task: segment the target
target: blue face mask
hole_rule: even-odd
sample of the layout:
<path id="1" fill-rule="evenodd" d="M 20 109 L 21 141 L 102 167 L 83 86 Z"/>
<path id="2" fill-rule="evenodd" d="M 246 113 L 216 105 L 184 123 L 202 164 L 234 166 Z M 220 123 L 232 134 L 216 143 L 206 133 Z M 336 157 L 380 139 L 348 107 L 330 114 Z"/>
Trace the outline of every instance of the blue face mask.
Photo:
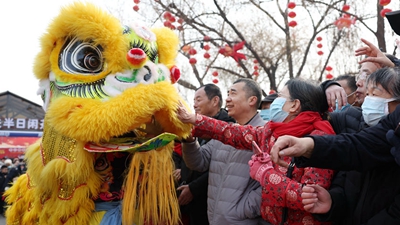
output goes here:
<path id="1" fill-rule="evenodd" d="M 394 100 L 395 99 L 388 99 L 372 96 L 369 96 L 365 97 L 364 101 L 361 107 L 364 120 L 369 126 L 373 126 L 377 124 L 380 120 L 383 117 L 389 113 L 388 108 L 388 102 L 390 102 Z"/>
<path id="2" fill-rule="evenodd" d="M 339 110 L 338 103 L 336 100 L 335 108 L 334 112 L 339 112 L 345 110 L 345 108 L 350 107 L 348 106 L 352 106 L 348 103 L 346 105 L 342 106 L 341 110 L 340 108 Z"/>
<path id="3" fill-rule="evenodd" d="M 283 110 L 283 107 L 286 101 L 286 98 L 281 97 L 277 97 L 272 103 L 270 107 L 270 120 L 274 122 L 282 122 L 285 120 L 289 113 Z"/>
<path id="4" fill-rule="evenodd" d="M 270 114 L 271 116 L 270 111 L 270 109 L 263 109 L 261 110 L 260 111 L 260 115 L 262 118 L 262 119 L 267 121 L 270 120 Z"/>
<path id="5" fill-rule="evenodd" d="M 355 100 L 353 103 L 353 104 L 346 103 L 348 104 L 345 105 L 341 107 L 343 108 L 339 109 L 338 106 L 338 102 L 336 99 L 335 104 L 335 108 L 334 112 L 338 112 L 342 111 L 346 108 L 350 106 L 353 106 L 356 102 Z M 351 93 L 352 94 L 347 95 L 347 99 L 348 98 L 355 94 L 357 92 L 355 91 Z"/>

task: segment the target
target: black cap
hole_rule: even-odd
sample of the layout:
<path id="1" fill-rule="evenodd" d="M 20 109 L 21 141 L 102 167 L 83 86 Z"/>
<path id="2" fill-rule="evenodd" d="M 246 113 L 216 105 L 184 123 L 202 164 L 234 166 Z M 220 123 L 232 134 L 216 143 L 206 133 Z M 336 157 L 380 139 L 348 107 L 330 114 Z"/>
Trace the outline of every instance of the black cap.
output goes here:
<path id="1" fill-rule="evenodd" d="M 261 106 L 263 102 L 273 102 L 278 96 L 278 94 L 276 93 L 272 93 L 274 94 L 271 94 L 267 96 L 262 100 L 260 105 L 259 108 L 260 110 L 261 108 Z"/>
<path id="2" fill-rule="evenodd" d="M 6 165 L 2 165 L 1 168 L 2 170 L 4 168 L 8 168 L 8 166 Z"/>
<path id="3" fill-rule="evenodd" d="M 397 11 L 387 12 L 385 15 L 388 20 L 391 27 L 394 32 L 398 35 L 400 35 L 400 10 L 395 10 Z"/>

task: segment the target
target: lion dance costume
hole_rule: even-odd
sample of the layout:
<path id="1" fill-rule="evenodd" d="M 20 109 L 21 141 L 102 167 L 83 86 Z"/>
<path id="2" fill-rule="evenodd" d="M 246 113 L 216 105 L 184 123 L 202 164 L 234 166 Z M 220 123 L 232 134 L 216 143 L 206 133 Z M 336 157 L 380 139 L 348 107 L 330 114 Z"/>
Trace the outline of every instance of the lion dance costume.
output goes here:
<path id="1" fill-rule="evenodd" d="M 159 224 L 174 225 L 179 223 L 179 208 L 174 187 L 172 153 L 174 139 L 187 136 L 191 129 L 190 125 L 181 123 L 176 116 L 176 109 L 182 100 L 173 84 L 178 79 L 180 74 L 174 62 L 178 52 L 179 41 L 177 35 L 167 28 L 148 28 L 135 24 L 123 27 L 117 19 L 93 5 L 77 2 L 61 9 L 60 14 L 54 19 L 41 39 L 41 50 L 35 59 L 34 70 L 35 75 L 40 81 L 39 93 L 43 97 L 45 113 L 43 138 L 28 148 L 26 154 L 28 169 L 5 194 L 9 206 L 6 212 L 7 224 L 50 224 L 54 225 L 119 224 L 129 225 L 136 224 Z"/>

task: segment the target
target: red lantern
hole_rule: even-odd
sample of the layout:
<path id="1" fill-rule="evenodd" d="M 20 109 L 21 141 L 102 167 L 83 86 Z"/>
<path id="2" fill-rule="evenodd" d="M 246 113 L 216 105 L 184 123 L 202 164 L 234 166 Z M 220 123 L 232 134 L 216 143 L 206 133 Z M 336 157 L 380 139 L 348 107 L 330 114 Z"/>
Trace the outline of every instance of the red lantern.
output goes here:
<path id="1" fill-rule="evenodd" d="M 215 71 L 211 74 L 215 77 L 219 75 L 217 71 Z"/>
<path id="2" fill-rule="evenodd" d="M 168 19 L 173 16 L 172 15 L 171 13 L 167 11 L 167 12 L 164 13 L 163 18 L 167 20 L 170 20 Z"/>
<path id="3" fill-rule="evenodd" d="M 215 84 L 217 84 L 218 83 L 218 79 L 214 79 L 211 81 Z"/>
<path id="4" fill-rule="evenodd" d="M 140 0 L 134 0 L 135 5 L 136 4 L 139 4 L 140 2 Z"/>
<path id="5" fill-rule="evenodd" d="M 136 11 L 140 10 L 139 9 L 139 7 L 140 6 L 137 5 L 133 6 L 133 10 Z"/>
<path id="6" fill-rule="evenodd" d="M 297 22 L 295 21 L 290 21 L 288 25 L 291 27 L 293 27 L 297 26 Z"/>
<path id="7" fill-rule="evenodd" d="M 391 9 L 385 8 L 381 10 L 380 15 L 383 17 L 387 16 L 385 14 L 392 11 Z"/>
<path id="8" fill-rule="evenodd" d="M 322 41 L 322 37 L 319 36 L 315 39 L 318 41 Z"/>
<path id="9" fill-rule="evenodd" d="M 289 2 L 288 4 L 288 8 L 291 9 L 295 8 L 296 7 L 296 3 L 294 2 Z"/>
<path id="10" fill-rule="evenodd" d="M 292 11 L 288 13 L 288 17 L 292 18 L 296 17 L 296 13 Z"/>
<path id="11" fill-rule="evenodd" d="M 333 77 L 333 75 L 329 73 L 329 74 L 326 75 L 326 79 L 332 79 Z"/>
<path id="12" fill-rule="evenodd" d="M 254 67 L 254 70 L 258 70 L 259 68 L 256 64 Z"/>
<path id="13" fill-rule="evenodd" d="M 193 65 L 197 63 L 197 60 L 194 58 L 190 58 L 189 61 L 189 63 Z"/>
<path id="14" fill-rule="evenodd" d="M 255 60 L 254 58 L 253 63 L 257 64 L 258 62 L 256 58 Z"/>
<path id="15" fill-rule="evenodd" d="M 257 71 L 255 71 L 254 70 L 253 75 L 258 76 L 259 74 L 259 72 Z"/>
<path id="16" fill-rule="evenodd" d="M 165 27 L 171 27 L 171 25 L 172 25 L 170 21 L 164 21 L 164 23 L 163 23 Z"/>
<path id="17" fill-rule="evenodd" d="M 210 54 L 206 52 L 206 54 L 205 52 L 203 56 L 205 57 L 203 58 L 209 59 L 210 58 Z"/>
<path id="18" fill-rule="evenodd" d="M 342 10 L 346 12 L 347 11 L 350 9 L 350 6 L 346 4 L 345 4 L 342 9 Z"/>
<path id="19" fill-rule="evenodd" d="M 322 48 L 323 46 L 320 42 L 318 45 L 317 43 L 317 48 Z"/>
<path id="20" fill-rule="evenodd" d="M 208 36 L 204 36 L 203 40 L 206 41 L 210 41 L 210 37 Z"/>
<path id="21" fill-rule="evenodd" d="M 172 23 L 176 22 L 176 21 L 175 17 L 171 16 L 171 18 L 170 16 L 168 20 Z"/>
<path id="22" fill-rule="evenodd" d="M 380 5 L 384 6 L 388 5 L 391 1 L 392 0 L 380 0 L 379 3 Z"/>
<path id="23" fill-rule="evenodd" d="M 177 22 L 181 24 L 183 24 L 184 20 L 181 18 L 179 18 Z"/>
<path id="24" fill-rule="evenodd" d="M 317 54 L 321 56 L 322 55 L 324 54 L 323 51 L 318 51 Z"/>
<path id="25" fill-rule="evenodd" d="M 327 71 L 331 71 L 332 69 L 332 67 L 330 66 L 328 66 L 325 68 Z"/>
<path id="26" fill-rule="evenodd" d="M 193 48 L 191 48 L 188 53 L 191 55 L 193 55 L 197 54 L 197 51 Z"/>
<path id="27" fill-rule="evenodd" d="M 210 46 L 206 44 L 206 45 L 203 46 L 203 49 L 207 51 L 210 49 Z"/>

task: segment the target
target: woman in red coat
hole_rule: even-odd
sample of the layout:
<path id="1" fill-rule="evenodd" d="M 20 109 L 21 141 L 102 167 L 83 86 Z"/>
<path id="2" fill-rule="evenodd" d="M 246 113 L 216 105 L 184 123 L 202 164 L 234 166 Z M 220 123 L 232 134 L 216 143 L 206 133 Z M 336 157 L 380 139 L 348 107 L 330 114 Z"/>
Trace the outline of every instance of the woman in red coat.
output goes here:
<path id="1" fill-rule="evenodd" d="M 328 121 L 322 119 L 323 114 L 327 111 L 328 107 L 322 89 L 310 82 L 298 79 L 293 79 L 288 81 L 271 105 L 271 120 L 262 127 L 253 127 L 249 125 L 242 126 L 228 123 L 197 114 L 189 114 L 182 105 L 178 109 L 178 119 L 195 125 L 192 136 L 215 139 L 239 149 L 255 149 L 255 154 L 249 162 L 251 177 L 260 182 L 263 187 L 262 196 L 261 214 L 265 220 L 272 224 L 324 224 L 313 219 L 312 215 L 304 210 L 301 195 L 301 189 L 306 184 L 317 184 L 328 189 L 335 171 L 325 169 L 313 168 L 296 168 L 290 157 L 284 159 L 290 166 L 286 168 L 273 164 L 269 157 L 269 152 L 278 136 L 287 135 L 297 136 L 335 134 Z M 235 94 L 235 90 L 229 90 L 226 105 L 228 112 L 232 104 L 229 100 L 230 96 Z M 262 149 L 257 152 L 258 145 Z"/>

